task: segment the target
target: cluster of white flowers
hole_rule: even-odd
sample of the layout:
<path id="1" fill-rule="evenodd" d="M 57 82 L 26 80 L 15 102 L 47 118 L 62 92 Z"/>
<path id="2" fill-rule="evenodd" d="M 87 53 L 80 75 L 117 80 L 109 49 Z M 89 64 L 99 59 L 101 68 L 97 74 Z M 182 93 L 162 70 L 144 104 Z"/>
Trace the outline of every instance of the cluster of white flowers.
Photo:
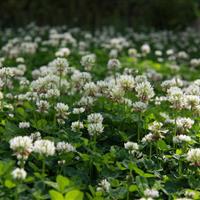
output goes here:
<path id="1" fill-rule="evenodd" d="M 55 107 L 56 113 L 56 115 L 58 123 L 63 124 L 65 123 L 65 119 L 67 119 L 67 118 L 70 113 L 69 111 L 68 113 L 69 107 L 67 104 L 61 103 L 57 103 Z"/>
<path id="2" fill-rule="evenodd" d="M 190 149 L 187 154 L 187 160 L 192 164 L 196 166 L 200 166 L 200 148 L 193 148 L 195 149 Z"/>
<path id="3" fill-rule="evenodd" d="M 134 77 L 130 75 L 121 75 L 117 80 L 119 85 L 125 90 L 130 90 L 134 88 L 135 84 Z"/>
<path id="4" fill-rule="evenodd" d="M 80 114 L 84 112 L 85 110 L 85 108 L 81 107 L 79 108 L 74 108 L 72 112 L 74 114 Z"/>
<path id="5" fill-rule="evenodd" d="M 145 142 L 143 143 L 148 142 L 155 141 L 165 137 L 165 135 L 168 131 L 167 129 L 163 129 L 163 124 L 160 122 L 154 121 L 153 123 L 149 124 L 148 128 L 151 132 L 145 136 L 142 140 L 142 142 Z"/>
<path id="6" fill-rule="evenodd" d="M 109 180 L 104 179 L 103 180 L 102 179 L 98 185 L 97 190 L 98 191 L 102 191 L 109 192 L 111 187 L 111 184 L 107 181 Z"/>
<path id="7" fill-rule="evenodd" d="M 120 68 L 121 68 L 121 64 L 119 60 L 117 59 L 110 59 L 108 62 L 107 66 L 109 70 L 116 70 Z"/>
<path id="8" fill-rule="evenodd" d="M 53 156 L 55 153 L 56 148 L 55 147 L 54 142 L 47 140 L 40 139 L 42 140 L 38 140 L 34 142 L 33 151 L 40 154 L 44 156 Z"/>
<path id="9" fill-rule="evenodd" d="M 129 153 L 133 154 L 139 150 L 139 145 L 136 143 L 128 141 L 129 142 L 124 143 L 125 150 L 126 148 L 129 152 Z"/>
<path id="10" fill-rule="evenodd" d="M 55 53 L 56 57 L 68 57 L 70 54 L 70 49 L 68 48 L 61 48 Z"/>
<path id="11" fill-rule="evenodd" d="M 174 143 L 178 143 L 187 142 L 188 143 L 192 141 L 192 138 L 190 136 L 184 135 L 178 135 L 173 137 L 173 141 Z"/>
<path id="12" fill-rule="evenodd" d="M 141 50 L 144 55 L 146 55 L 146 54 L 150 53 L 151 49 L 149 45 L 148 44 L 144 44 L 141 46 Z"/>
<path id="13" fill-rule="evenodd" d="M 12 173 L 12 177 L 17 180 L 24 180 L 26 178 L 27 174 L 27 172 L 22 168 L 17 168 L 13 170 Z"/>
<path id="14" fill-rule="evenodd" d="M 194 58 L 190 60 L 190 65 L 195 68 L 200 66 L 200 59 Z"/>
<path id="15" fill-rule="evenodd" d="M 176 124 L 179 129 L 181 129 L 182 132 L 185 132 L 192 128 L 193 124 L 194 124 L 194 120 L 193 120 L 189 118 L 182 117 L 178 117 L 176 120 Z"/>
<path id="16" fill-rule="evenodd" d="M 85 70 L 90 71 L 95 64 L 96 60 L 96 55 L 92 54 L 88 54 L 90 55 L 86 55 L 81 58 L 81 62 L 80 60 L 82 66 L 84 66 Z"/>
<path id="17" fill-rule="evenodd" d="M 72 121 L 71 128 L 73 132 L 79 132 L 82 128 L 83 130 L 84 126 L 83 122 L 77 121 L 73 122 Z"/>
<path id="18" fill-rule="evenodd" d="M 76 150 L 76 148 L 72 145 L 70 143 L 62 142 L 58 142 L 56 146 L 56 150 L 59 152 L 75 152 Z"/>
<path id="19" fill-rule="evenodd" d="M 144 102 L 148 102 L 152 97 L 154 97 L 155 94 L 153 88 L 149 82 L 147 81 L 141 83 L 137 83 L 135 89 L 137 93 L 137 97 L 141 100 L 140 101 Z"/>
<path id="20" fill-rule="evenodd" d="M 28 128 L 30 127 L 30 123 L 28 122 L 20 122 L 19 124 L 19 128 L 23 129 Z"/>
<path id="21" fill-rule="evenodd" d="M 103 118 L 101 114 L 99 113 L 93 113 L 89 115 L 88 114 L 87 120 L 88 124 L 87 128 L 89 135 L 93 136 L 96 135 L 97 135 L 103 132 L 104 128 L 102 122 L 103 122 Z"/>
<path id="22" fill-rule="evenodd" d="M 146 189 L 144 192 L 145 197 L 158 198 L 159 196 L 159 192 L 155 189 Z"/>
<path id="23" fill-rule="evenodd" d="M 56 58 L 53 62 L 53 63 L 57 69 L 59 73 L 62 73 L 66 70 L 69 65 L 67 59 L 63 58 Z"/>
<path id="24" fill-rule="evenodd" d="M 9 141 L 10 145 L 10 148 L 14 151 L 16 155 L 19 160 L 21 159 L 26 160 L 31 152 L 32 152 L 33 148 L 33 146 L 32 142 L 33 142 L 31 138 L 27 136 L 18 136 L 13 138 Z"/>
<path id="25" fill-rule="evenodd" d="M 133 111 L 142 112 L 146 110 L 148 105 L 146 103 L 139 101 L 137 102 L 132 103 Z"/>
<path id="26" fill-rule="evenodd" d="M 50 106 L 48 101 L 44 100 L 39 100 L 41 101 L 37 101 L 36 104 L 38 108 L 37 111 L 41 113 L 48 113 L 48 110 Z"/>

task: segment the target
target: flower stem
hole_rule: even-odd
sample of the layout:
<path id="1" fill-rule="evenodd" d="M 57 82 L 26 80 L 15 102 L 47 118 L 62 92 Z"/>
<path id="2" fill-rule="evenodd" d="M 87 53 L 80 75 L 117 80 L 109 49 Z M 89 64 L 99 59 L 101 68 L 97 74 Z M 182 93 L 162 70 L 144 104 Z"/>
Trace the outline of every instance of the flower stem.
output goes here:
<path id="1" fill-rule="evenodd" d="M 44 180 L 45 176 L 45 159 L 43 157 L 42 162 L 42 177 Z"/>

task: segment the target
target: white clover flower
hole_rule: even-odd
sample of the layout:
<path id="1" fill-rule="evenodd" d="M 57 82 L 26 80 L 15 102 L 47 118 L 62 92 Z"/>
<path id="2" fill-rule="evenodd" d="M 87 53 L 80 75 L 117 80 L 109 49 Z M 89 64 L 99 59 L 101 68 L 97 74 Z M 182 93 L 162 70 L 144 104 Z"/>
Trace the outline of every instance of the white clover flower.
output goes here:
<path id="1" fill-rule="evenodd" d="M 56 150 L 59 152 L 75 152 L 76 150 L 76 148 L 72 145 L 70 143 L 62 142 L 58 142 L 56 146 Z"/>
<path id="2" fill-rule="evenodd" d="M 53 156 L 55 153 L 55 147 L 54 142 L 53 142 L 49 140 L 44 140 L 40 139 L 42 140 L 38 140 L 34 142 L 34 144 L 33 151 L 42 155 L 47 156 Z"/>
<path id="3" fill-rule="evenodd" d="M 162 51 L 158 50 L 156 50 L 155 53 L 156 56 L 162 56 Z"/>
<path id="4" fill-rule="evenodd" d="M 55 89 L 48 89 L 45 95 L 46 98 L 48 99 L 54 97 L 59 97 L 60 95 L 60 91 L 58 89 L 54 88 Z M 64 81 L 63 80 L 61 85 L 62 86 Z"/>
<path id="5" fill-rule="evenodd" d="M 16 60 L 17 63 L 24 63 L 24 58 L 22 57 L 17 57 Z"/>
<path id="6" fill-rule="evenodd" d="M 31 152 L 32 152 L 33 148 L 33 143 L 31 142 L 33 142 L 31 138 L 27 136 L 18 136 L 13 138 L 8 142 L 10 143 L 10 147 L 15 153 L 18 159 L 22 159 L 26 160 Z"/>
<path id="7" fill-rule="evenodd" d="M 146 197 L 157 198 L 159 197 L 159 192 L 157 190 L 153 189 L 146 189 L 144 192 L 144 194 Z"/>
<path id="8" fill-rule="evenodd" d="M 190 162 L 193 164 L 191 165 L 200 166 L 200 148 L 193 148 L 195 149 L 190 149 L 187 154 L 187 158 L 186 159 Z"/>
<path id="9" fill-rule="evenodd" d="M 125 89 L 126 90 L 133 89 L 135 85 L 135 82 L 133 76 L 129 75 L 121 75 L 117 80 L 117 81 L 121 87 Z"/>
<path id="10" fill-rule="evenodd" d="M 28 122 L 20 122 L 19 124 L 19 128 L 23 129 L 28 128 L 30 127 L 30 123 Z"/>
<path id="11" fill-rule="evenodd" d="M 128 55 L 131 57 L 136 57 L 137 55 L 137 49 L 133 48 L 129 48 L 131 49 L 128 49 Z"/>
<path id="12" fill-rule="evenodd" d="M 86 72 L 82 72 L 75 70 L 72 75 L 71 77 L 72 83 L 74 83 L 76 87 L 83 87 L 85 84 L 86 83 L 91 81 L 91 77 L 92 78 L 90 73 Z"/>
<path id="13" fill-rule="evenodd" d="M 92 124 L 88 124 L 88 125 L 87 129 L 90 136 L 97 135 L 98 135 L 103 132 L 104 128 L 102 124 L 100 123 L 94 123 Z"/>
<path id="14" fill-rule="evenodd" d="M 87 119 L 88 123 L 102 123 L 103 122 L 103 118 L 101 114 L 99 113 L 93 113 L 89 115 L 88 115 Z"/>
<path id="15" fill-rule="evenodd" d="M 154 133 L 159 132 L 163 129 L 162 128 L 163 124 L 160 122 L 154 121 L 154 122 L 148 125 L 148 129 Z"/>
<path id="16" fill-rule="evenodd" d="M 111 49 L 111 51 L 109 53 L 109 58 L 117 58 L 118 56 L 118 50 L 116 49 Z"/>
<path id="17" fill-rule="evenodd" d="M 177 127 L 183 130 L 187 130 L 186 131 L 189 129 L 191 129 L 194 123 L 194 120 L 193 120 L 189 118 L 183 117 L 179 117 L 176 119 L 176 123 Z"/>
<path id="18" fill-rule="evenodd" d="M 200 66 L 200 59 L 199 59 L 194 58 L 190 60 L 190 64 L 192 67 L 196 67 Z"/>
<path id="19" fill-rule="evenodd" d="M 71 128 L 73 132 L 77 132 L 81 130 L 79 129 L 83 129 L 84 127 L 83 123 L 79 121 L 74 121 L 76 122 L 72 122 L 71 127 Z"/>
<path id="20" fill-rule="evenodd" d="M 60 118 L 64 118 L 63 119 L 67 118 L 70 113 L 68 112 L 69 108 L 69 106 L 67 104 L 61 103 L 60 102 L 56 104 L 55 108 L 56 112 L 56 116 Z"/>
<path id="21" fill-rule="evenodd" d="M 102 191 L 109 192 L 111 187 L 111 184 L 107 181 L 109 180 L 104 179 L 98 184 L 97 191 Z"/>
<path id="22" fill-rule="evenodd" d="M 174 54 L 174 50 L 172 49 L 168 49 L 166 52 L 167 55 L 169 56 L 173 54 Z"/>
<path id="23" fill-rule="evenodd" d="M 8 77 L 6 78 L 14 76 L 13 69 L 14 68 L 4 67 L 0 69 L 0 77 L 3 77 L 1 78 L 6 77 Z"/>
<path id="24" fill-rule="evenodd" d="M 173 142 L 176 143 L 187 142 L 191 142 L 192 140 L 190 136 L 184 135 L 179 135 L 174 137 L 173 138 Z"/>
<path id="25" fill-rule="evenodd" d="M 78 103 L 79 106 L 83 106 L 88 107 L 94 104 L 95 99 L 93 97 L 87 96 L 83 96 Z"/>
<path id="26" fill-rule="evenodd" d="M 79 108 L 74 108 L 72 112 L 74 114 L 80 114 L 84 112 L 85 110 L 85 108 L 81 107 Z"/>
<path id="27" fill-rule="evenodd" d="M 33 132 L 35 133 L 31 133 L 30 137 L 33 141 L 38 140 L 42 139 L 41 138 L 41 133 L 39 132 Z"/>
<path id="28" fill-rule="evenodd" d="M 132 104 L 133 110 L 138 112 L 145 111 L 146 110 L 148 105 L 146 103 L 139 101 L 140 102 L 135 102 Z"/>
<path id="29" fill-rule="evenodd" d="M 90 55 L 86 55 L 82 57 L 80 63 L 81 61 L 81 65 L 85 67 L 85 69 L 89 71 L 90 69 L 91 71 L 91 69 L 94 65 L 96 61 L 96 55 L 94 54 L 88 54 Z"/>
<path id="30" fill-rule="evenodd" d="M 109 92 L 110 98 L 115 101 L 120 101 L 125 94 L 125 92 L 123 88 L 118 85 L 114 86 L 113 86 Z"/>
<path id="31" fill-rule="evenodd" d="M 133 153 L 139 150 L 139 145 L 136 143 L 128 141 L 129 142 L 124 143 L 124 145 L 125 149 L 129 150 L 129 153 Z"/>
<path id="32" fill-rule="evenodd" d="M 110 59 L 108 62 L 107 66 L 109 70 L 115 70 L 121 68 L 121 64 L 119 60 L 117 59 Z"/>
<path id="33" fill-rule="evenodd" d="M 121 102 L 123 104 L 129 107 L 133 106 L 132 105 L 132 101 L 130 99 L 126 98 L 123 97 L 120 101 L 119 99 L 119 104 Z"/>
<path id="34" fill-rule="evenodd" d="M 84 95 L 85 95 L 88 96 L 86 95 L 92 96 L 96 96 L 98 91 L 98 87 L 96 86 L 94 82 L 90 82 L 85 84 L 83 90 L 84 88 Z"/>
<path id="35" fill-rule="evenodd" d="M 16 169 L 12 171 L 12 177 L 15 179 L 20 180 L 24 180 L 26 178 L 27 174 L 27 172 L 22 168 L 16 168 Z"/>
<path id="36" fill-rule="evenodd" d="M 48 101 L 44 100 L 39 100 L 41 101 L 37 101 L 36 104 L 38 108 L 37 111 L 42 113 L 44 113 L 42 112 L 47 113 L 50 106 Z"/>
<path id="37" fill-rule="evenodd" d="M 65 72 L 64 71 L 69 65 L 67 59 L 63 58 L 56 58 L 53 62 L 54 66 L 57 68 L 58 72 L 63 73 L 61 72 Z"/>
<path id="38" fill-rule="evenodd" d="M 185 97 L 182 90 L 180 88 L 176 87 L 172 87 L 168 89 L 167 92 L 168 101 L 173 105 L 171 106 L 177 109 L 180 109 L 184 107 L 185 107 Z"/>
<path id="39" fill-rule="evenodd" d="M 189 55 L 184 51 L 180 51 L 179 53 L 178 51 L 177 57 L 181 59 L 188 59 Z"/>
<path id="40" fill-rule="evenodd" d="M 137 84 L 145 82 L 149 82 L 147 81 L 147 77 L 144 75 L 137 75 L 135 78 L 135 83 Z"/>
<path id="41" fill-rule="evenodd" d="M 65 47 L 66 48 L 62 48 L 60 49 L 55 53 L 56 57 L 68 57 L 69 56 L 71 52 L 70 53 L 70 49 Z"/>
<path id="42" fill-rule="evenodd" d="M 143 54 L 147 54 L 150 53 L 151 49 L 149 45 L 148 44 L 144 44 L 141 46 L 141 50 Z"/>
<path id="43" fill-rule="evenodd" d="M 200 96 L 194 95 L 186 95 L 185 98 L 186 98 L 185 101 L 186 105 L 184 106 L 189 109 L 192 109 L 199 105 L 200 105 Z"/>
<path id="44" fill-rule="evenodd" d="M 147 143 L 145 142 L 149 143 L 153 141 L 154 141 L 154 135 L 151 133 L 150 133 L 146 135 L 142 138 L 142 143 Z"/>
<path id="45" fill-rule="evenodd" d="M 137 97 L 142 101 L 144 102 L 148 101 L 153 97 L 154 97 L 155 94 L 153 89 L 151 85 L 148 81 L 144 81 L 146 82 L 138 83 L 135 88 L 135 89 L 137 93 Z"/>

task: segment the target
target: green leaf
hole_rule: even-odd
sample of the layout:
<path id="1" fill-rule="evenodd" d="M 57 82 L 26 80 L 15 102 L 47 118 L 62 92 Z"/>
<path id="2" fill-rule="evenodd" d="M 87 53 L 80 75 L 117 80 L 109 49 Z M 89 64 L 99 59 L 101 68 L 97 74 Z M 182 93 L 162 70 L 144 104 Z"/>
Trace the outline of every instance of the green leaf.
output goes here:
<path id="1" fill-rule="evenodd" d="M 51 199 L 52 200 L 64 200 L 64 198 L 62 194 L 54 190 L 50 190 L 49 192 Z"/>
<path id="2" fill-rule="evenodd" d="M 158 141 L 157 142 L 157 146 L 160 150 L 165 151 L 169 149 L 168 145 L 164 142 L 166 141 L 160 140 Z"/>
<path id="3" fill-rule="evenodd" d="M 142 170 L 137 167 L 135 163 L 129 163 L 128 167 L 129 165 L 129 169 L 136 171 L 134 172 L 136 173 L 143 177 L 150 178 L 150 177 L 154 177 L 155 175 L 148 173 L 146 173 Z"/>
<path id="4" fill-rule="evenodd" d="M 68 192 L 65 197 L 65 200 L 83 200 L 84 195 L 81 191 L 77 190 L 73 190 L 69 192 Z"/>
<path id="5" fill-rule="evenodd" d="M 138 190 L 138 189 L 137 185 L 130 185 L 129 190 L 129 192 L 133 192 Z"/>
<path id="6" fill-rule="evenodd" d="M 176 154 L 178 155 L 182 155 L 183 152 L 182 149 L 176 149 Z"/>
<path id="7" fill-rule="evenodd" d="M 10 189 L 15 187 L 17 185 L 12 181 L 7 179 L 6 181 L 5 179 L 5 183 L 4 183 L 6 187 Z"/>
<path id="8" fill-rule="evenodd" d="M 45 185 L 46 183 L 49 187 L 50 186 L 55 189 L 58 190 L 58 183 L 57 183 L 50 181 L 45 181 Z"/>
<path id="9" fill-rule="evenodd" d="M 22 107 L 20 107 L 16 109 L 16 111 L 20 116 L 21 119 L 25 119 L 27 117 L 27 113 L 25 111 Z"/>
<path id="10" fill-rule="evenodd" d="M 43 119 L 38 120 L 35 124 L 35 121 L 32 121 L 32 126 L 37 129 L 40 130 L 44 130 L 46 128 L 47 124 L 47 120 Z"/>
<path id="11" fill-rule="evenodd" d="M 62 193 L 64 191 L 66 187 L 70 185 L 70 180 L 67 178 L 63 176 L 59 175 L 56 177 L 56 181 L 58 184 L 59 189 Z"/>

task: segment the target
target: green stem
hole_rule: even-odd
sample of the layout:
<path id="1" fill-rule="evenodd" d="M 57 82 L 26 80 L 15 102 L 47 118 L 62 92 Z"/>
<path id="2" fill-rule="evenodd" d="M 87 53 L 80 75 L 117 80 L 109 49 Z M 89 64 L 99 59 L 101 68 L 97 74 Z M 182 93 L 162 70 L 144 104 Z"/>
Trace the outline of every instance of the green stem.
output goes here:
<path id="1" fill-rule="evenodd" d="M 151 159 L 152 155 L 152 144 L 150 143 L 149 158 Z"/>
<path id="2" fill-rule="evenodd" d="M 180 159 L 179 160 L 178 165 L 179 163 L 178 170 L 179 176 L 183 175 L 182 174 L 182 163 Z"/>
<path id="3" fill-rule="evenodd" d="M 137 132 L 137 138 L 138 144 L 140 141 L 141 136 L 140 133 L 142 121 L 142 114 L 140 111 L 139 116 L 139 118 Z"/>
<path id="4" fill-rule="evenodd" d="M 45 176 L 45 159 L 43 157 L 42 162 L 42 177 L 44 180 Z"/>

